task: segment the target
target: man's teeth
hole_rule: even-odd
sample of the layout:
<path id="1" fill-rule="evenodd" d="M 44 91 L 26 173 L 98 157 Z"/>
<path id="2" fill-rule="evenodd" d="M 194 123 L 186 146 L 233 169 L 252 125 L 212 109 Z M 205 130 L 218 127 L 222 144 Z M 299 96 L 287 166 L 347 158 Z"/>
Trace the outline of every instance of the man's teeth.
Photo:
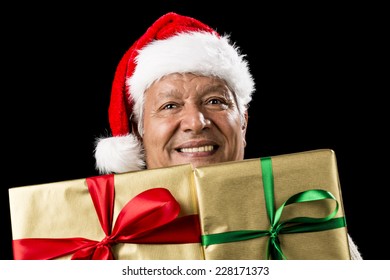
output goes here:
<path id="1" fill-rule="evenodd" d="M 192 148 L 184 148 L 180 149 L 180 152 L 189 153 L 203 152 L 210 151 L 211 151 L 215 148 L 211 145 L 207 145 L 209 146 L 196 147 Z"/>

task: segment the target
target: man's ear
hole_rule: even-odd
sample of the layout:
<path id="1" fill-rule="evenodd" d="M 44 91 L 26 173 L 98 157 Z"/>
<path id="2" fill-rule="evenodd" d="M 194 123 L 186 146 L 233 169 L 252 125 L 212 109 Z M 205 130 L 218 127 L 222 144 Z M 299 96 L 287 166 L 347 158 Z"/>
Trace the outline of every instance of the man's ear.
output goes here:
<path id="1" fill-rule="evenodd" d="M 142 139 L 143 140 L 141 135 L 140 134 L 138 130 L 138 126 L 135 121 L 131 120 L 130 123 L 132 133 L 136 136 L 141 143 L 142 143 Z"/>
<path id="2" fill-rule="evenodd" d="M 248 123 L 248 111 L 246 110 L 244 114 L 244 118 L 243 122 L 245 123 L 242 124 L 242 128 L 244 136 L 245 136 L 246 131 Z"/>
<path id="3" fill-rule="evenodd" d="M 248 111 L 246 110 L 244 114 L 244 116 L 243 123 L 241 128 L 242 130 L 242 134 L 244 145 L 245 148 L 246 146 L 246 134 L 248 122 Z"/>

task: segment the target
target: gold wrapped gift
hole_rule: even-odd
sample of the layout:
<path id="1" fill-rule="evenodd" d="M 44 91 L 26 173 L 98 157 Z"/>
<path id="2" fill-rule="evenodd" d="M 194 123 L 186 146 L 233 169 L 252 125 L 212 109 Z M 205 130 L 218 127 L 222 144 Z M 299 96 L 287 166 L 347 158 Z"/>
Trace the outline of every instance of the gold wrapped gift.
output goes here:
<path id="1" fill-rule="evenodd" d="M 332 150 L 324 149 L 235 162 L 205 166 L 195 170 L 195 183 L 197 187 L 201 225 L 206 260 L 235 259 L 268 259 L 323 260 L 332 259 L 341 260 L 350 258 L 342 199 L 335 154 Z"/>
<path id="2" fill-rule="evenodd" d="M 193 171 L 190 165 L 182 165 L 177 167 L 86 178 L 53 183 L 13 188 L 9 189 L 14 255 L 15 259 L 141 259 L 166 260 L 172 259 L 195 260 L 204 259 L 200 238 L 199 220 L 193 180 Z M 92 196 L 97 197 L 93 203 Z M 113 203 L 109 197 L 114 197 Z"/>
<path id="3" fill-rule="evenodd" d="M 167 260 L 171 259 L 194 260 L 245 259 L 350 259 L 344 213 L 335 155 L 333 151 L 326 149 L 210 165 L 193 169 L 190 164 L 154 169 L 15 188 L 9 189 L 10 206 L 14 253 L 15 259 L 108 259 Z"/>

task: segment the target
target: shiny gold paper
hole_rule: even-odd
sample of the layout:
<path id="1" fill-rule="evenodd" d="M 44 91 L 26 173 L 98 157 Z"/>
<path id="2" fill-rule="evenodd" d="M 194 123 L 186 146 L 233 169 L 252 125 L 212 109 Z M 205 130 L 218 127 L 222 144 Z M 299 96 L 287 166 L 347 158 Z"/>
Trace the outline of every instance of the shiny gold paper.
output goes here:
<path id="1" fill-rule="evenodd" d="M 100 224 L 87 187 L 85 178 L 60 182 L 13 188 L 9 189 L 10 205 L 13 239 L 32 238 L 64 238 L 81 237 L 99 241 L 106 237 Z M 169 190 L 181 206 L 180 216 L 198 213 L 197 204 L 193 182 L 193 171 L 190 165 L 183 165 L 170 168 L 125 173 L 114 176 L 115 188 L 114 222 L 123 206 L 136 195 L 148 189 L 161 187 Z M 185 260 L 199 260 L 204 259 L 202 246 L 199 242 L 189 244 L 166 244 L 162 245 L 148 244 L 116 244 L 113 248 L 115 259 L 160 260 L 180 259 Z M 70 259 L 71 255 L 67 255 L 61 259 Z"/>
<path id="2" fill-rule="evenodd" d="M 247 160 L 213 165 L 197 168 L 195 172 L 195 183 L 197 188 L 202 231 L 204 235 L 231 231 L 246 230 L 268 230 L 270 226 L 265 204 L 260 159 L 249 159 Z M 311 189 L 323 189 L 330 192 L 334 195 L 340 206 L 336 217 L 344 217 L 344 212 L 335 154 L 332 150 L 325 149 L 275 156 L 271 156 L 274 180 L 275 206 L 276 209 L 291 196 L 297 193 Z M 281 247 L 287 259 L 296 260 L 337 260 L 350 259 L 346 226 L 340 228 L 316 232 L 285 234 L 279 234 Z M 205 246 L 205 260 L 233 259 L 266 259 L 266 246 L 269 236 L 243 241 L 218 244 Z M 324 217 L 334 210 L 334 201 L 326 200 L 316 204 L 312 202 L 286 206 L 280 221 L 296 217 Z"/>
<path id="3" fill-rule="evenodd" d="M 120 211 L 128 201 L 141 192 L 151 188 L 163 187 L 169 190 L 181 206 L 180 216 L 199 213 L 203 234 L 209 234 L 241 230 L 268 230 L 269 222 L 265 207 L 260 158 L 241 161 L 217 164 L 193 169 L 187 165 L 133 172 L 115 175 L 115 188 L 114 223 Z M 87 187 L 85 178 L 67 181 L 9 189 L 10 207 L 13 239 L 32 238 L 64 238 L 81 237 L 99 241 L 105 236 L 100 224 Z M 299 192 L 312 189 L 323 189 L 333 193 L 340 205 L 337 217 L 343 217 L 344 213 L 335 155 L 332 150 L 316 150 L 306 152 L 282 155 L 272 157 L 276 208 L 290 197 Z M 113 247 L 115 259 L 159 260 L 180 259 L 185 260 L 254 259 L 264 259 L 266 255 L 265 250 L 268 237 L 262 237 L 249 240 L 205 246 L 198 244 L 169 244 L 165 245 L 145 244 L 118 244 Z M 279 235 L 283 253 L 290 259 L 350 259 L 346 227 L 323 231 Z M 333 210 L 334 202 L 322 201 L 320 205 L 311 203 L 299 203 L 299 205 L 289 205 L 283 212 L 281 221 L 298 216 L 322 217 Z M 70 255 L 61 259 L 69 259 Z"/>

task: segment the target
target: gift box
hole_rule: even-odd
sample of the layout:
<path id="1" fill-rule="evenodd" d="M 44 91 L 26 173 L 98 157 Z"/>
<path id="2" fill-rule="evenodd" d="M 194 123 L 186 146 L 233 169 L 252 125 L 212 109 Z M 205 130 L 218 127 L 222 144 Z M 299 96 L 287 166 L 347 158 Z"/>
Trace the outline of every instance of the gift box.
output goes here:
<path id="1" fill-rule="evenodd" d="M 131 259 L 146 260 L 171 259 L 194 260 L 204 259 L 200 238 L 200 230 L 197 203 L 193 181 L 193 171 L 190 165 L 175 166 L 177 167 L 132 172 L 115 175 L 106 175 L 60 182 L 13 188 L 9 189 L 14 258 L 19 259 Z"/>
<path id="2" fill-rule="evenodd" d="M 258 259 L 350 259 L 345 218 L 335 154 L 332 150 L 326 149 L 209 165 L 192 169 L 190 164 L 111 175 L 107 175 L 61 182 L 11 188 L 9 192 L 14 259 L 112 259 L 162 260 L 179 259 L 183 260 Z"/>
<path id="3" fill-rule="evenodd" d="M 345 218 L 336 160 L 334 151 L 326 149 L 317 150 L 213 165 L 198 168 L 194 171 L 198 195 L 203 245 L 206 260 L 234 259 L 238 260 L 255 259 L 336 260 L 350 259 Z"/>

